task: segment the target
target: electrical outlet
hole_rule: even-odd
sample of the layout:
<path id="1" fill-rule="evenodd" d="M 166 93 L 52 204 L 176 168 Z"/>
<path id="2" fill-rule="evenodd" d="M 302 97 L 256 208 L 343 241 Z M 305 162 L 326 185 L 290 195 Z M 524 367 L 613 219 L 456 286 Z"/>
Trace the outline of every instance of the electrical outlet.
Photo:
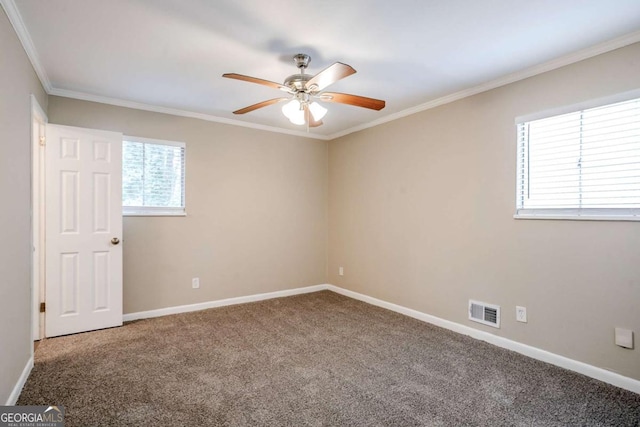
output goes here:
<path id="1" fill-rule="evenodd" d="M 200 283 L 199 278 L 195 277 L 197 278 L 192 278 L 192 288 L 194 289 L 198 289 L 200 287 Z"/>
<path id="2" fill-rule="evenodd" d="M 527 316 L 526 307 L 518 306 L 516 306 L 516 319 L 518 322 L 522 322 L 527 323 Z"/>
<path id="3" fill-rule="evenodd" d="M 343 267 L 339 267 L 339 274 L 340 276 L 344 276 L 344 271 Z"/>
<path id="4" fill-rule="evenodd" d="M 615 327 L 615 344 L 621 347 L 630 349 L 634 349 L 633 340 L 633 331 L 631 330 Z"/>

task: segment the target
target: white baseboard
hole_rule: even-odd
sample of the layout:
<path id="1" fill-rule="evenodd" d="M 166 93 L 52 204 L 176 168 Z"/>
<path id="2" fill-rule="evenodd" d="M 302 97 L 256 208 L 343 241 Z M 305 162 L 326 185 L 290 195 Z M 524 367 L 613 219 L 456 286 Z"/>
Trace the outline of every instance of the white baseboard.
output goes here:
<path id="1" fill-rule="evenodd" d="M 15 405 L 26 382 L 34 365 L 34 359 L 32 354 L 23 370 L 21 375 L 18 380 L 4 406 L 11 406 Z"/>
<path id="2" fill-rule="evenodd" d="M 125 314 L 123 320 L 128 321 L 202 310 L 212 308 L 251 302 L 327 290 L 408 316 L 473 338 L 481 340 L 505 349 L 511 350 L 529 357 L 567 369 L 633 392 L 640 394 L 640 381 L 597 367 L 553 353 L 480 330 L 401 306 L 329 284 L 322 284 L 313 286 L 213 301 L 188 305 L 170 307 L 148 311 Z M 18 390 L 18 395 L 28 375 L 27 369 L 25 368 L 24 378 Z"/>
<path id="3" fill-rule="evenodd" d="M 211 301 L 187 305 L 177 306 L 158 309 L 147 311 L 124 314 L 123 321 L 129 321 L 157 317 L 174 314 L 198 311 L 211 308 L 233 305 L 264 300 L 314 292 L 328 289 L 329 285 L 322 284 L 313 286 L 251 295 Z"/>
<path id="4" fill-rule="evenodd" d="M 381 300 L 362 294 L 332 285 L 326 285 L 327 289 L 345 296 L 355 299 L 396 312 L 455 332 L 475 338 L 506 349 L 511 350 L 529 357 L 567 369 L 633 392 L 640 394 L 640 381 L 591 365 L 534 347 L 467 326 L 440 318 L 398 305 Z"/>

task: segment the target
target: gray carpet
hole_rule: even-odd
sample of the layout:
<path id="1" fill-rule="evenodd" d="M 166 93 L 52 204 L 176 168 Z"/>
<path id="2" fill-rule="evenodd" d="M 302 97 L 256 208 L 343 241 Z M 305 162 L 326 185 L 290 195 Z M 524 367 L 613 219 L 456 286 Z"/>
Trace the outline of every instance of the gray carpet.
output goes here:
<path id="1" fill-rule="evenodd" d="M 341 295 L 326 291 L 316 293 L 132 322 L 123 327 L 44 340 L 36 351 L 35 366 L 17 403 L 21 405 L 65 405 L 67 426 L 503 426 L 638 426 L 640 421 L 640 395 L 520 355 Z"/>

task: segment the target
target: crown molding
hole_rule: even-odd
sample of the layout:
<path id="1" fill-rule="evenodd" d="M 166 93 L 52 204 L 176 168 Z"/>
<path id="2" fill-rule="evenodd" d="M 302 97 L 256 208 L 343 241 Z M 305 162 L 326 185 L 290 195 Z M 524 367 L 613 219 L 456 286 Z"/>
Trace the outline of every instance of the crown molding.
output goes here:
<path id="1" fill-rule="evenodd" d="M 136 102 L 117 98 L 113 98 L 81 92 L 62 89 L 56 89 L 54 88 L 49 91 L 49 95 L 88 101 L 105 104 L 129 108 L 147 111 L 197 119 L 253 129 L 291 135 L 300 137 L 323 140 L 330 139 L 325 135 L 321 135 L 264 125 L 235 120 L 202 113 Z"/>
<path id="2" fill-rule="evenodd" d="M 199 119 L 214 122 L 320 140 L 332 140 L 427 110 L 506 85 L 593 57 L 640 41 L 640 30 L 584 49 L 520 71 L 444 96 L 410 108 L 381 117 L 375 120 L 328 135 L 321 135 L 264 125 L 257 124 L 200 113 L 96 95 L 75 91 L 54 88 L 51 83 L 40 61 L 31 38 L 27 30 L 14 0 L 0 0 L 1 4 L 5 10 L 46 92 L 51 95 L 77 99 L 179 116 Z"/>
<path id="3" fill-rule="evenodd" d="M 32 40 L 14 0 L 0 0 L 0 3 L 4 9 L 34 69 L 45 91 L 49 94 L 52 89 L 52 86 L 44 68 L 41 63 L 38 55 Z"/>
<path id="4" fill-rule="evenodd" d="M 328 135 L 328 139 L 332 140 L 353 133 L 385 123 L 405 117 L 452 102 L 525 79 L 575 63 L 617 49 L 640 42 L 640 30 L 632 33 L 604 42 L 526 69 L 506 75 L 497 79 L 453 93 L 401 111 L 393 113 L 370 122 Z"/>

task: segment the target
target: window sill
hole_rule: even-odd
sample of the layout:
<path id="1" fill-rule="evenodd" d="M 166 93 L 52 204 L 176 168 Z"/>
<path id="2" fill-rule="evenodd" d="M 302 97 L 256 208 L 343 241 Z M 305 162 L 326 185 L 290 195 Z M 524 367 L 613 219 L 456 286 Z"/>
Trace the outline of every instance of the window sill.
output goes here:
<path id="1" fill-rule="evenodd" d="M 155 209 L 151 210 L 145 209 L 139 209 L 135 210 L 123 210 L 122 216 L 127 217 L 129 216 L 134 217 L 183 217 L 187 216 L 186 211 L 184 210 L 171 210 Z"/>
<path id="2" fill-rule="evenodd" d="M 626 216 L 604 215 L 569 215 L 547 214 L 515 214 L 512 218 L 522 220 L 556 220 L 599 221 L 640 221 L 640 216 Z"/>

